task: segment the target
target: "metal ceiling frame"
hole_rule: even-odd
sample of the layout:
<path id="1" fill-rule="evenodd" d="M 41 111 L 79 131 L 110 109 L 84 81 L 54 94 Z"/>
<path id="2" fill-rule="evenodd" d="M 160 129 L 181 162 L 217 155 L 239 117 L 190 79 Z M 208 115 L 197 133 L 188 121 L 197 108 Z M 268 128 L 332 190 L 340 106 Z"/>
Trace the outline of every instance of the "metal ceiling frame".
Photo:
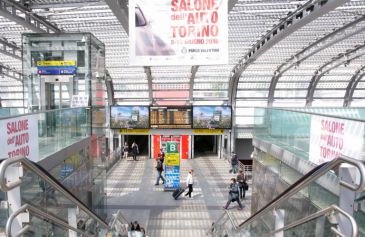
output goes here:
<path id="1" fill-rule="evenodd" d="M 36 32 L 40 33 L 47 32 L 47 33 L 54 32 L 56 33 L 61 31 L 56 25 L 49 22 L 44 18 L 34 13 L 28 8 L 16 2 L 9 0 L 0 0 L 0 15 L 13 21 L 16 22 L 24 27 Z"/>
<path id="2" fill-rule="evenodd" d="M 121 24 L 127 34 L 129 34 L 129 12 L 127 4 L 128 4 L 128 0 L 105 0 L 106 3 L 109 7 L 115 16 Z"/>
<path id="3" fill-rule="evenodd" d="M 22 51 L 20 47 L 18 47 L 15 43 L 9 42 L 6 38 L 2 37 L 0 39 L 0 52 L 4 54 L 14 58 L 20 60 L 22 59 L 21 54 L 22 56 Z"/>
<path id="4" fill-rule="evenodd" d="M 268 102 L 268 106 L 271 107 L 273 103 L 276 86 L 280 78 L 285 72 L 294 67 L 300 65 L 300 63 L 304 61 L 310 57 L 331 46 L 346 39 L 355 35 L 365 30 L 365 26 L 362 27 L 348 34 L 343 34 L 344 30 L 350 29 L 356 26 L 356 25 L 365 21 L 365 16 L 363 16 L 352 22 L 334 31 L 320 39 L 316 41 L 293 56 L 280 65 L 274 73 L 270 85 L 269 89 Z M 319 48 L 308 54 L 304 56 L 305 52 L 317 46 Z M 342 34 L 339 38 L 335 40 L 331 41 L 334 36 L 340 34 Z M 330 42 L 322 44 L 329 39 Z M 288 66 L 285 68 L 283 67 Z"/>
<path id="5" fill-rule="evenodd" d="M 350 107 L 352 100 L 353 94 L 357 86 L 357 85 L 364 76 L 365 74 L 365 66 L 361 66 L 361 68 L 357 70 L 353 76 L 351 78 L 346 89 L 346 94 L 345 92 L 343 107 Z"/>
<path id="6" fill-rule="evenodd" d="M 154 104 L 153 97 L 153 93 L 152 82 L 153 84 L 152 80 L 153 80 L 152 74 L 151 67 L 147 66 L 145 67 L 144 68 L 147 78 L 148 82 L 148 90 L 150 103 Z"/>
<path id="7" fill-rule="evenodd" d="M 189 85 L 190 89 L 189 87 L 189 103 L 191 104 L 193 100 L 194 84 L 194 80 L 196 76 L 197 70 L 198 72 L 199 67 L 197 64 L 196 66 L 192 66 L 191 69 L 191 73 Z"/>
<path id="8" fill-rule="evenodd" d="M 109 105 L 115 105 L 114 93 L 114 89 L 112 81 L 112 78 L 109 73 L 108 70 L 105 70 L 105 81 L 107 90 L 108 100 Z"/>
<path id="9" fill-rule="evenodd" d="M 315 0 L 313 1 L 309 1 L 301 6 L 294 12 L 284 19 L 277 25 L 260 39 L 253 46 L 245 56 L 241 59 L 239 61 L 231 71 L 230 80 L 230 88 L 229 90 L 231 94 L 229 101 L 230 104 L 235 101 L 239 79 L 243 71 L 261 55 L 271 48 L 276 44 L 288 36 L 302 27 L 320 17 L 339 6 L 349 1 L 350 0 L 334 0 L 330 1 L 322 0 Z"/>
<path id="10" fill-rule="evenodd" d="M 320 80 L 325 74 L 333 69 L 334 69 L 343 64 L 347 64 L 354 60 L 359 58 L 365 55 L 365 51 L 357 55 L 355 55 L 350 58 L 349 59 L 349 55 L 356 52 L 361 49 L 365 49 L 365 44 L 363 44 L 363 45 L 355 47 L 356 48 L 346 51 L 346 53 L 340 54 L 336 57 L 325 63 L 316 70 L 313 75 L 309 84 L 306 99 L 306 106 L 311 106 L 313 101 L 314 92 Z M 334 61 L 335 62 L 340 60 L 343 59 L 343 61 L 333 65 Z M 327 69 L 325 68 L 328 67 Z"/>
<path id="11" fill-rule="evenodd" d="M 1 64 L 0 65 L 0 75 L 3 75 L 21 82 L 23 82 L 23 74 L 14 69 L 13 69 L 8 66 Z"/>

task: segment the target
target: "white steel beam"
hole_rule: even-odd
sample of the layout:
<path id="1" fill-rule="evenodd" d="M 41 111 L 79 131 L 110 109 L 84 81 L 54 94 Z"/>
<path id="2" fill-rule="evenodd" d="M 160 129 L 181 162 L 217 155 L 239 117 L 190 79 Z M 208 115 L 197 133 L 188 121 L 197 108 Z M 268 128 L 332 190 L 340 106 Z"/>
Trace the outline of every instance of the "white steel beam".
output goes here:
<path id="1" fill-rule="evenodd" d="M 344 98 L 344 102 L 343 107 L 350 107 L 352 100 L 353 94 L 357 86 L 357 85 L 364 76 L 365 74 L 365 66 L 361 66 L 361 68 L 357 70 L 353 76 L 352 76 L 348 85 L 346 91 Z"/>
<path id="2" fill-rule="evenodd" d="M 320 68 L 315 71 L 314 75 L 313 75 L 308 88 L 306 99 L 306 106 L 311 106 L 313 101 L 314 93 L 315 90 L 322 76 L 333 69 L 334 69 L 343 64 L 347 64 L 354 60 L 359 59 L 359 58 L 364 56 L 365 54 L 365 44 L 363 44 L 363 45 L 355 47 L 354 49 L 348 50 L 347 49 L 345 53 L 340 54 L 329 61 L 323 64 Z"/>
<path id="3" fill-rule="evenodd" d="M 262 36 L 260 40 L 258 40 L 244 57 L 242 57 L 232 70 L 230 77 L 230 104 L 234 101 L 236 96 L 237 90 L 237 86 L 240 77 L 243 71 L 251 64 L 261 55 L 285 38 L 302 27 L 349 1 L 350 0 L 310 0 L 303 5 L 283 20 L 271 30 L 266 34 Z"/>
<path id="4" fill-rule="evenodd" d="M 112 11 L 115 16 L 118 20 L 126 32 L 128 35 L 129 33 L 129 28 L 128 11 L 129 13 L 128 8 L 127 3 L 128 5 L 128 0 L 105 0 L 106 3 Z"/>
<path id="5" fill-rule="evenodd" d="M 23 77 L 22 73 L 18 72 L 17 70 L 13 69 L 8 66 L 1 64 L 0 65 L 0 75 L 6 76 L 10 78 L 12 78 L 21 82 L 23 82 Z"/>
<path id="6" fill-rule="evenodd" d="M 307 47 L 302 50 L 298 53 L 291 57 L 279 66 L 271 80 L 268 99 L 268 106 L 272 106 L 274 98 L 274 94 L 276 86 L 281 76 L 287 71 L 292 68 L 301 63 L 310 57 L 335 44 L 355 35 L 365 30 L 365 26 L 361 26 L 360 28 L 357 28 L 356 25 L 361 24 L 365 21 L 365 15 L 356 20 L 334 31 L 313 43 Z M 311 51 L 315 47 L 318 49 Z M 308 51 L 312 52 L 307 53 Z"/>
<path id="7" fill-rule="evenodd" d="M 55 33 L 61 31 L 56 25 L 49 22 L 44 18 L 36 14 L 31 12 L 31 10 L 27 8 L 16 2 L 9 0 L 0 0 L 0 15 L 21 25 L 35 32 L 41 33 L 46 32 L 50 33 L 55 32 Z"/>
<path id="8" fill-rule="evenodd" d="M 17 59 L 21 60 L 22 59 L 21 54 L 22 56 L 22 51 L 20 47 L 18 47 L 15 43 L 11 42 L 9 42 L 6 38 L 2 37 L 0 39 L 0 52 L 4 54 L 14 58 Z"/>

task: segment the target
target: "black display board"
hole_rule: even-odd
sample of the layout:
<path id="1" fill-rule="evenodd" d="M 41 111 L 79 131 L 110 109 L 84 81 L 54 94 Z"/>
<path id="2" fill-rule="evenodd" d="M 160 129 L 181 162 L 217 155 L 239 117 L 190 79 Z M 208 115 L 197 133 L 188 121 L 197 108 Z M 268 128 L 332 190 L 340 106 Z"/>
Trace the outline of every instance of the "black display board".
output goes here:
<path id="1" fill-rule="evenodd" d="M 161 106 L 162 107 L 150 107 L 150 124 L 151 128 L 166 128 L 170 129 L 179 128 L 192 128 L 192 123 L 191 118 L 192 107 L 168 107 L 170 106 L 165 107 Z"/>

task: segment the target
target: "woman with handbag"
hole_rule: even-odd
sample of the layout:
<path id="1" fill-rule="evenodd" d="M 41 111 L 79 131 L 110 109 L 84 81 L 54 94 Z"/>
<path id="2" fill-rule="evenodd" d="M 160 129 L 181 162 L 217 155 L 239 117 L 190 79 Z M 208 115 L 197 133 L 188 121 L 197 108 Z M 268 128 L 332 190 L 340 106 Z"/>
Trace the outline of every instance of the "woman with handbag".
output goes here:
<path id="1" fill-rule="evenodd" d="M 232 178 L 231 181 L 231 183 L 229 187 L 229 194 L 227 204 L 222 208 L 227 209 L 232 201 L 237 201 L 239 208 L 237 209 L 242 210 L 243 208 L 243 206 L 241 202 L 240 203 L 239 195 L 239 191 L 238 184 L 235 178 Z"/>

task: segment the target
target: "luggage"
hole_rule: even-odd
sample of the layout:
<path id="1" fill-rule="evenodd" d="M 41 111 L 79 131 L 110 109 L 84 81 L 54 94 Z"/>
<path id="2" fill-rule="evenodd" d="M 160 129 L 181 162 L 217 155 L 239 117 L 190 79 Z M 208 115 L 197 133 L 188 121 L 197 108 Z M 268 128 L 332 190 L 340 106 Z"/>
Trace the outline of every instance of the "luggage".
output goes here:
<path id="1" fill-rule="evenodd" d="M 175 200 L 177 200 L 180 195 L 185 191 L 185 189 L 180 187 L 181 188 L 179 188 L 175 190 L 174 191 L 172 195 Z"/>

